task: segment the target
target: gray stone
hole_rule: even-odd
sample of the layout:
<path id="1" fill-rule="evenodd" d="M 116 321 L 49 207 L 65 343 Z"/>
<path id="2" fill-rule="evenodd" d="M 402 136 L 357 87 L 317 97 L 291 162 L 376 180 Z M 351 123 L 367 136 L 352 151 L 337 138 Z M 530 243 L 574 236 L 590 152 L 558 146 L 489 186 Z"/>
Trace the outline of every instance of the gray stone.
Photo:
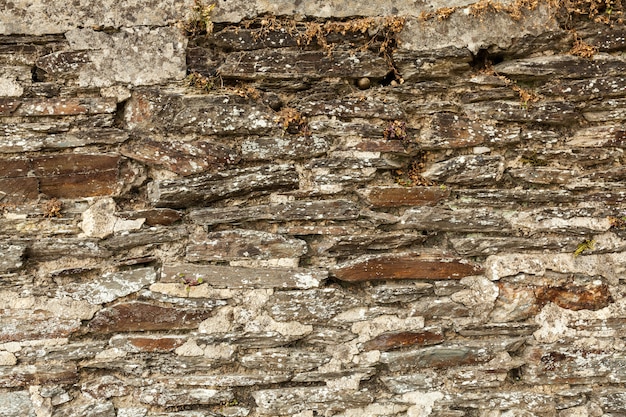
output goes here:
<path id="1" fill-rule="evenodd" d="M 426 170 L 419 175 L 432 181 L 453 184 L 476 186 L 494 184 L 500 180 L 504 171 L 504 160 L 501 156 L 463 155 L 433 164 Z"/>
<path id="2" fill-rule="evenodd" d="M 7 417 L 34 417 L 36 416 L 34 407 L 31 401 L 29 393 L 26 391 L 14 391 L 12 392 L 4 392 L 0 393 L 0 416 Z"/>
<path id="3" fill-rule="evenodd" d="M 322 270 L 306 269 L 271 269 L 189 264 L 164 264 L 161 273 L 161 281 L 166 282 L 200 282 L 216 288 L 278 288 L 282 289 L 305 288 L 314 288 L 320 286 L 321 282 L 327 278 L 327 272 Z"/>
<path id="4" fill-rule="evenodd" d="M 114 252 L 126 250 L 139 246 L 156 245 L 179 240 L 188 235 L 187 228 L 183 226 L 177 227 L 152 227 L 146 230 L 132 231 L 125 231 L 114 235 L 100 242 L 102 247 Z"/>
<path id="5" fill-rule="evenodd" d="M 0 243 L 0 273 L 4 273 L 16 270 L 22 267 L 23 263 L 23 258 L 25 254 L 26 248 L 25 246 L 5 243 Z"/>
<path id="6" fill-rule="evenodd" d="M 242 159 L 247 160 L 271 160 L 275 158 L 293 158 L 295 159 L 308 158 L 321 155 L 328 151 L 330 147 L 329 141 L 322 137 L 316 135 L 308 136 L 294 136 L 289 135 L 280 137 L 272 137 L 250 138 L 244 140 L 241 146 Z"/>
<path id="7" fill-rule="evenodd" d="M 396 227 L 400 229 L 410 229 L 432 231 L 480 232 L 501 232 L 510 229 L 510 223 L 501 212 L 484 208 L 451 210 L 438 207 L 419 207 L 407 210 Z"/>
<path id="8" fill-rule="evenodd" d="M 384 304 L 402 302 L 412 302 L 424 296 L 432 293 L 433 285 L 429 283 L 419 282 L 410 283 L 404 282 L 400 283 L 386 284 L 378 285 L 368 290 L 373 300 L 378 303 Z"/>
<path id="9" fill-rule="evenodd" d="M 494 66 L 494 70 L 498 73 L 514 79 L 528 80 L 533 79 L 576 78 L 601 77 L 621 76 L 626 70 L 626 61 L 618 57 L 601 55 L 593 59 L 587 59 L 571 55 L 553 55 L 551 56 L 543 56 L 503 62 Z M 591 79 L 588 83 L 595 83 Z"/>
<path id="10" fill-rule="evenodd" d="M 333 288 L 325 288 L 316 290 L 302 291 L 290 291 L 275 293 L 270 302 L 268 309 L 273 318 L 280 321 L 290 321 L 294 320 L 305 324 L 314 323 L 325 324 L 330 319 L 341 312 L 363 304 L 359 299 L 348 292 Z"/>
<path id="11" fill-rule="evenodd" d="M 249 369 L 263 369 L 267 371 L 274 371 L 274 370 L 299 372 L 312 370 L 318 368 L 328 362 L 331 358 L 330 354 L 314 352 L 307 350 L 301 350 L 290 348 L 278 348 L 265 350 L 242 356 L 239 360 L 242 366 Z"/>
<path id="12" fill-rule="evenodd" d="M 110 27 L 117 28 L 127 26 L 161 26 L 174 23 L 186 16 L 193 3 L 187 0 L 173 4 L 169 1 L 151 0 L 143 0 L 139 2 L 127 0 L 119 1 L 108 0 L 96 7 L 91 4 L 83 3 L 70 7 L 66 4 L 52 0 L 41 3 L 12 3 L 0 12 L 0 34 L 8 35 L 13 34 L 27 34 L 38 35 L 63 33 L 75 27 Z"/>
<path id="13" fill-rule="evenodd" d="M 351 220 L 359 217 L 359 209 L 355 203 L 345 200 L 313 200 L 309 201 L 296 201 L 284 203 L 245 207 L 241 208 L 235 207 L 214 209 L 208 208 L 191 210 L 190 217 L 193 222 L 209 226 L 222 223 L 238 223 L 262 220 L 269 220 L 273 222 L 316 220 L 320 221 L 329 220 Z"/>
<path id="14" fill-rule="evenodd" d="M 293 415 L 305 410 L 317 411 L 323 413 L 343 410 L 366 405 L 373 402 L 374 398 L 368 391 L 346 391 L 325 387 L 296 387 L 294 388 L 286 388 L 261 390 L 252 392 L 252 395 L 257 405 L 257 412 L 263 415 Z"/>
<path id="15" fill-rule="evenodd" d="M 252 230 L 234 230 L 229 231 L 209 233 L 203 240 L 188 245 L 186 249 L 186 259 L 191 262 L 204 261 L 216 261 L 221 260 L 226 261 L 248 259 L 266 259 L 297 258 L 307 253 L 307 245 L 305 241 L 297 239 L 289 239 L 281 235 Z"/>
<path id="16" fill-rule="evenodd" d="M 74 403 L 64 406 L 60 409 L 56 409 L 52 415 L 52 417 L 116 417 L 116 412 L 112 403 L 107 401 L 108 402 L 88 403 L 79 405 Z"/>
<path id="17" fill-rule="evenodd" d="M 103 304 L 113 301 L 118 298 L 137 292 L 143 288 L 156 281 L 156 271 L 152 268 L 140 268 L 135 270 L 122 271 L 115 273 L 105 273 L 100 277 L 88 282 L 77 284 L 73 284 L 60 287 L 57 292 L 57 297 L 69 296 L 77 300 L 85 300 L 92 304 Z"/>
<path id="18" fill-rule="evenodd" d="M 277 189 L 288 190 L 298 186 L 298 176 L 293 166 L 287 165 L 267 166 L 245 168 L 200 175 L 184 179 L 160 180 L 153 181 L 148 187 L 148 198 L 159 207 L 165 207 L 178 208 L 196 204 L 201 204 L 258 191 L 268 191 Z"/>
<path id="19" fill-rule="evenodd" d="M 178 388 L 161 384 L 141 389 L 139 393 L 139 399 L 142 403 L 164 407 L 191 405 L 213 405 L 218 404 L 232 400 L 234 396 L 232 392 L 212 389 L 198 388 Z"/>
<path id="20" fill-rule="evenodd" d="M 422 21 L 418 18 L 408 19 L 404 28 L 399 34 L 400 48 L 413 51 L 442 49 L 447 47 L 468 48 L 474 55 L 481 49 L 505 50 L 510 47 L 515 39 L 520 39 L 527 35 L 536 36 L 558 28 L 556 21 L 552 18 L 549 7 L 539 7 L 531 12 L 526 12 L 523 20 L 517 20 L 506 13 L 486 13 L 480 16 L 473 16 L 463 10 L 454 13 L 447 19 L 434 19 L 427 21 Z M 485 32 L 486 26 L 492 29 Z M 440 7 L 451 7 L 446 5 Z"/>
<path id="21" fill-rule="evenodd" d="M 497 254 L 514 250 L 537 251 L 541 251 L 574 252 L 581 239 L 570 236 L 550 237 L 543 237 L 539 236 L 531 238 L 517 237 L 512 236 L 508 237 L 473 236 L 469 237 L 451 238 L 450 241 L 455 251 L 462 255 L 469 256 L 481 256 Z"/>
<path id="22" fill-rule="evenodd" d="M 381 380 L 386 387 L 394 394 L 402 394 L 419 390 L 431 390 L 440 386 L 443 382 L 433 370 L 424 370 L 423 372 L 417 373 L 411 373 L 395 376 L 381 376 Z"/>

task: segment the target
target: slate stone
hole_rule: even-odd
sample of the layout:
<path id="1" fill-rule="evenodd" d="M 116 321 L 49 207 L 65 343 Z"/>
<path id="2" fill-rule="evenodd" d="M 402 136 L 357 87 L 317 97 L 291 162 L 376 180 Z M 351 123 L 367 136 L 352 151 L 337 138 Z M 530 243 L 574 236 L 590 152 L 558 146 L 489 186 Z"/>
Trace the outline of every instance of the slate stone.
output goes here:
<path id="1" fill-rule="evenodd" d="M 144 404 L 157 405 L 162 407 L 167 406 L 206 405 L 212 405 L 224 403 L 232 400 L 234 396 L 232 392 L 212 389 L 198 388 L 179 388 L 162 385 L 153 386 L 142 388 L 139 393 L 139 401 Z"/>
<path id="2" fill-rule="evenodd" d="M 276 370 L 299 372 L 307 371 L 318 368 L 328 362 L 331 358 L 328 354 L 324 353 L 313 352 L 308 350 L 287 349 L 281 348 L 269 349 L 245 355 L 239 358 L 239 361 L 244 368 L 253 369 L 263 369 L 268 372 L 272 372 Z"/>
<path id="3" fill-rule="evenodd" d="M 266 166 L 237 169 L 207 174 L 203 174 L 183 179 L 159 180 L 151 182 L 148 186 L 148 197 L 151 202 L 159 207 L 179 208 L 207 203 L 235 196 L 243 195 L 257 191 L 290 190 L 298 186 L 298 176 L 293 166 L 287 165 Z"/>
<path id="4" fill-rule="evenodd" d="M 348 292 L 332 288 L 324 288 L 305 291 L 287 291 L 274 294 L 267 308 L 271 316 L 278 321 L 297 321 L 304 324 L 327 324 L 329 319 L 344 311 L 362 305 L 362 301 Z"/>
<path id="5" fill-rule="evenodd" d="M 6 243 L 0 243 L 0 273 L 4 273 L 16 270 L 21 268 L 23 264 L 23 260 L 26 251 L 26 247 L 22 245 L 17 245 Z"/>
<path id="6" fill-rule="evenodd" d="M 193 222 L 205 225 L 211 225 L 223 223 L 239 223 L 248 221 L 267 220 L 275 222 L 314 220 L 351 220 L 359 217 L 359 209 L 355 203 L 345 200 L 311 200 L 309 201 L 295 201 L 291 202 L 256 206 L 215 209 L 211 208 L 195 209 L 190 212 L 190 217 Z"/>
<path id="7" fill-rule="evenodd" d="M 234 230 L 232 231 L 216 232 L 210 233 L 201 241 L 187 245 L 186 250 L 186 259 L 191 262 L 204 261 L 255 259 L 266 259 L 297 258 L 307 253 L 307 245 L 305 241 L 297 239 L 290 239 L 281 235 L 252 230 Z"/>
<path id="8" fill-rule="evenodd" d="M 414 206 L 423 205 L 433 205 L 449 196 L 450 194 L 449 190 L 438 187 L 421 187 L 368 187 L 360 190 L 365 197 L 372 206 L 377 208 L 382 207 Z"/>
<path id="9" fill-rule="evenodd" d="M 52 385 L 56 384 L 63 385 L 68 385 L 76 383 L 79 379 L 78 371 L 75 362 L 67 362 L 65 363 L 42 363 L 31 365 L 19 365 L 11 367 L 5 366 L 0 367 L 0 388 L 9 388 L 26 387 L 32 385 Z"/>
<path id="10" fill-rule="evenodd" d="M 31 401 L 29 393 L 26 391 L 14 391 L 12 392 L 6 392 L 0 393 L 0 415 L 7 417 L 34 417 L 36 416 L 34 407 Z"/>
<path id="11" fill-rule="evenodd" d="M 242 159 L 254 161 L 263 160 L 272 160 L 275 158 L 291 158 L 296 159 L 309 158 L 321 155 L 328 151 L 330 147 L 330 141 L 323 137 L 315 135 L 307 136 L 296 136 L 287 135 L 280 137 L 269 137 L 249 138 L 245 139 L 241 145 L 241 149 Z"/>
<path id="12" fill-rule="evenodd" d="M 200 280 L 205 284 L 217 288 L 275 288 L 279 289 L 308 288 L 317 288 L 327 277 L 327 272 L 322 270 L 300 268 L 296 269 L 286 269 L 252 268 L 229 266 L 186 264 L 164 264 L 161 273 L 161 282 L 180 282 L 184 279 L 189 280 Z"/>
<path id="13" fill-rule="evenodd" d="M 601 57 L 597 59 L 590 60 L 572 55 L 552 55 L 554 56 L 537 57 L 506 61 L 494 66 L 494 70 L 498 73 L 514 79 L 524 80 L 554 78 L 579 78 L 621 76 L 626 70 L 626 62 L 621 59 L 608 56 Z"/>
<path id="14" fill-rule="evenodd" d="M 408 254 L 401 256 L 371 256 L 341 264 L 332 270 L 332 275 L 341 280 L 351 282 L 357 282 L 375 280 L 414 279 L 460 279 L 466 276 L 480 275 L 482 271 L 481 266 L 465 260 L 447 257 L 443 254 L 439 256 L 433 255 Z"/>
<path id="15" fill-rule="evenodd" d="M 444 161 L 432 164 L 423 172 L 420 175 L 426 179 L 440 183 L 465 185 L 466 186 L 477 186 L 492 185 L 498 182 L 501 178 L 504 171 L 504 159 L 499 156 L 466 155 L 451 158 Z"/>
<path id="16" fill-rule="evenodd" d="M 296 387 L 294 388 L 284 388 L 253 391 L 252 395 L 257 405 L 257 412 L 263 415 L 272 415 L 276 416 L 289 415 L 293 415 L 304 410 L 314 410 L 320 412 L 345 410 L 347 408 L 353 408 L 366 405 L 374 401 L 372 394 L 366 391 L 343 391 L 326 387 Z"/>
<path id="17" fill-rule="evenodd" d="M 100 333 L 111 333 L 123 331 L 139 331 L 162 330 L 191 329 L 196 328 L 200 322 L 211 316 L 212 308 L 187 309 L 179 307 L 162 306 L 145 302 L 130 301 L 116 304 L 99 311 L 89 323 L 88 327 L 91 332 Z"/>
<path id="18" fill-rule="evenodd" d="M 426 330 L 413 332 L 409 331 L 384 333 L 364 343 L 363 348 L 366 351 L 374 350 L 383 351 L 387 351 L 406 347 L 434 345 L 444 341 L 444 337 L 441 331 Z"/>
<path id="19" fill-rule="evenodd" d="M 424 206 L 406 210 L 399 223 L 395 227 L 399 229 L 409 229 L 431 231 L 479 232 L 485 233 L 490 232 L 502 232 L 510 229 L 510 223 L 499 211 L 482 208 L 450 210 L 452 209 L 429 207 Z"/>

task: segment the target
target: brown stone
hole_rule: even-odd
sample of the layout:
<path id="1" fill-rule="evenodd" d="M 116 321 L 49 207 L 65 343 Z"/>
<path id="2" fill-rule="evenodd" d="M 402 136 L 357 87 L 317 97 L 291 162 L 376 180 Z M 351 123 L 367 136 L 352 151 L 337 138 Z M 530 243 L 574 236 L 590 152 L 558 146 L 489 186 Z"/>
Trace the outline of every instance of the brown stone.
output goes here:
<path id="1" fill-rule="evenodd" d="M 75 362 L 67 361 L 63 363 L 44 363 L 32 365 L 20 365 L 12 367 L 4 366 L 0 367 L 0 388 L 11 388 L 28 386 L 33 385 L 67 385 L 76 383 L 79 379 L 78 371 Z"/>
<path id="2" fill-rule="evenodd" d="M 373 280 L 396 279 L 460 279 L 466 276 L 479 275 L 482 271 L 482 267 L 469 261 L 447 257 L 443 254 L 439 256 L 414 254 L 412 255 L 367 257 L 348 262 L 333 269 L 332 273 L 337 278 L 343 281 L 356 282 Z"/>
<path id="3" fill-rule="evenodd" d="M 373 350 L 386 351 L 406 347 L 434 345 L 443 342 L 444 338 L 441 331 L 427 331 L 413 332 L 403 331 L 405 332 L 384 333 L 367 342 L 363 345 L 363 349 L 367 351 Z"/>
<path id="4" fill-rule="evenodd" d="M 540 303 L 552 302 L 563 308 L 576 311 L 585 309 L 590 310 L 597 310 L 606 307 L 614 301 L 607 284 L 592 282 L 585 285 L 580 285 L 572 284 L 555 287 L 539 287 L 534 291 L 537 298 Z"/>
<path id="5" fill-rule="evenodd" d="M 163 140 L 157 140 L 145 138 L 141 140 L 126 144 L 121 149 L 122 155 L 138 160 L 147 164 L 161 166 L 175 173 L 185 176 L 213 170 L 235 163 L 240 159 L 236 151 L 224 145 L 215 142 L 203 141 L 195 141 L 191 142 L 171 139 Z"/>
<path id="6" fill-rule="evenodd" d="M 155 209 L 142 210 L 131 212 L 123 212 L 118 214 L 118 216 L 127 219 L 135 219 L 144 218 L 145 220 L 144 224 L 148 226 L 168 226 L 179 221 L 182 217 L 182 213 L 176 210 L 165 208 L 153 208 Z"/>
<path id="7" fill-rule="evenodd" d="M 374 207 L 393 207 L 404 206 L 431 205 L 435 204 L 439 201 L 446 198 L 451 194 L 447 188 L 435 187 L 369 187 L 363 193 L 369 202 Z"/>
<path id="8" fill-rule="evenodd" d="M 40 191 L 50 197 L 65 198 L 87 197 L 116 194 L 120 187 L 118 179 L 118 167 L 120 160 L 119 156 L 100 154 L 58 154 L 60 155 L 42 156 L 36 157 L 31 160 L 34 173 L 40 181 Z"/>
<path id="9" fill-rule="evenodd" d="M 180 307 L 174 307 L 162 306 L 145 302 L 134 302 L 129 302 L 116 304 L 99 311 L 89 324 L 89 331 L 97 333 L 108 333 L 124 331 L 143 331 L 158 330 L 191 329 L 196 328 L 200 322 L 211 316 L 211 308 L 204 309 L 200 308 L 194 309 L 188 309 Z"/>

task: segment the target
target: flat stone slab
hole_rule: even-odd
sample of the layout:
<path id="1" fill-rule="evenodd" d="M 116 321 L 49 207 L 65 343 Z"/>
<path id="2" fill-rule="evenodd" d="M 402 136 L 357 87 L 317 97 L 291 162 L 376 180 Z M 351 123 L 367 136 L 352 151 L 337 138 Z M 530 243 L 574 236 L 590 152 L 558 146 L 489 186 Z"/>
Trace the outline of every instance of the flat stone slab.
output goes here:
<path id="1" fill-rule="evenodd" d="M 466 276 L 480 275 L 483 270 L 481 266 L 469 261 L 443 255 L 437 256 L 429 254 L 425 255 L 415 254 L 407 254 L 398 256 L 367 256 L 339 265 L 332 270 L 332 274 L 337 278 L 343 281 L 356 282 L 376 280 L 415 279 L 460 279 Z"/>
<path id="2" fill-rule="evenodd" d="M 254 268 L 208 265 L 186 264 L 171 265 L 166 263 L 161 270 L 161 282 L 184 282 L 181 280 L 200 280 L 210 286 L 218 288 L 267 288 L 302 289 L 319 287 L 322 281 L 327 278 L 327 272 L 322 270 L 311 270 L 302 268 L 294 269 L 282 269 Z"/>

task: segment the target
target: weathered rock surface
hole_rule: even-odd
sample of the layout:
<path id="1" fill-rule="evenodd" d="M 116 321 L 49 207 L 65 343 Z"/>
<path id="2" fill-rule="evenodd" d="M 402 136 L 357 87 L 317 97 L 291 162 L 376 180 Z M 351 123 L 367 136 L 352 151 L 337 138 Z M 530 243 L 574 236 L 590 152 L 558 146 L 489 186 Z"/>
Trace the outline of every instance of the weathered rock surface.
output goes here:
<path id="1" fill-rule="evenodd" d="M 621 2 L 442 1 L 379 0 L 375 2 L 267 0 L 221 2 L 140 0 L 62 2 L 13 0 L 0 9 L 0 417 L 304 417 L 529 416 L 588 417 L 622 415 L 626 407 L 625 345 L 626 202 L 624 156 L 626 145 L 626 33 Z"/>

